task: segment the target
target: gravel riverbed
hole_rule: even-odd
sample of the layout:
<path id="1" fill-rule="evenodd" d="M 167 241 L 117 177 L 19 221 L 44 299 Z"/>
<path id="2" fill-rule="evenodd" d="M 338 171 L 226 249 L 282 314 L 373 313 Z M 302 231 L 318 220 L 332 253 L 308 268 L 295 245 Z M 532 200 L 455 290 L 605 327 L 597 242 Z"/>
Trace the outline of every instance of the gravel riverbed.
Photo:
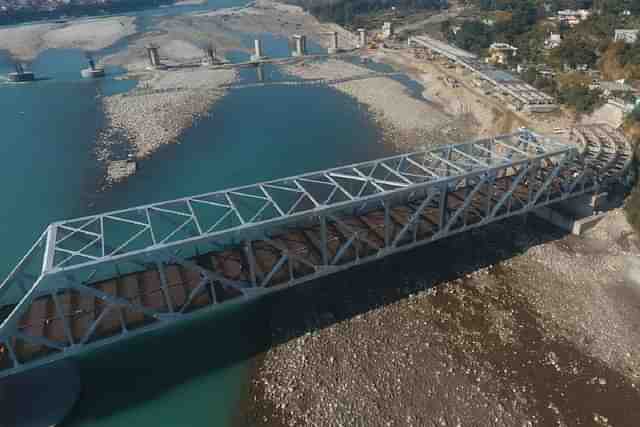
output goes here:
<path id="1" fill-rule="evenodd" d="M 121 144 L 123 137 L 131 147 L 137 158 L 143 158 L 165 144 L 176 142 L 182 131 L 192 125 L 194 121 L 206 114 L 215 102 L 225 95 L 226 90 L 221 87 L 236 80 L 237 74 L 235 70 L 212 70 L 203 68 L 163 71 L 155 71 L 139 82 L 136 88 L 126 93 L 102 98 L 103 106 L 108 123 L 108 129 L 98 146 L 98 157 L 108 164 L 113 158 L 112 144 Z"/>
<path id="2" fill-rule="evenodd" d="M 336 89 L 353 97 L 359 102 L 368 106 L 373 115 L 374 120 L 383 128 L 387 140 L 397 146 L 412 149 L 420 145 L 437 142 L 442 143 L 450 140 L 446 134 L 446 129 L 450 126 L 455 118 L 446 113 L 438 106 L 411 94 L 407 88 L 400 82 L 388 77 L 371 77 L 341 82 L 330 85 Z M 337 59 L 329 59 L 325 61 L 308 61 L 285 66 L 284 70 L 290 74 L 305 79 L 325 79 L 330 80 L 355 78 L 371 72 L 368 68 Z"/>
<path id="3" fill-rule="evenodd" d="M 447 240 L 272 298 L 272 347 L 258 359 L 238 425 L 249 426 L 467 426 L 548 426 L 552 425 L 635 426 L 640 424 L 640 366 L 637 351 L 640 345 L 640 281 L 628 275 L 628 268 L 638 268 L 640 248 L 621 212 L 615 211 L 585 237 L 567 236 L 532 217 L 527 224 L 516 218 Z"/>

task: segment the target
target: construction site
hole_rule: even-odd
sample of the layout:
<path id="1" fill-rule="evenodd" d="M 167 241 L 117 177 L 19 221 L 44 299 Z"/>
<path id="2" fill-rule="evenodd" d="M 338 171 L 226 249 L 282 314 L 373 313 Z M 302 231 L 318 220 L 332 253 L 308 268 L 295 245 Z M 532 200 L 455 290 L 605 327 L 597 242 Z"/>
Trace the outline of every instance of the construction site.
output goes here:
<path id="1" fill-rule="evenodd" d="M 416 56 L 428 60 L 440 60 L 448 61 L 455 67 L 459 67 L 463 70 L 467 70 L 477 78 L 479 86 L 488 85 L 493 89 L 490 93 L 507 102 L 517 111 L 524 111 L 540 113 L 552 112 L 558 109 L 558 104 L 552 97 L 542 92 L 505 71 L 499 70 L 488 64 L 481 61 L 473 54 L 434 39 L 427 35 L 410 37 L 407 46 L 426 50 L 421 54 L 416 51 Z"/>

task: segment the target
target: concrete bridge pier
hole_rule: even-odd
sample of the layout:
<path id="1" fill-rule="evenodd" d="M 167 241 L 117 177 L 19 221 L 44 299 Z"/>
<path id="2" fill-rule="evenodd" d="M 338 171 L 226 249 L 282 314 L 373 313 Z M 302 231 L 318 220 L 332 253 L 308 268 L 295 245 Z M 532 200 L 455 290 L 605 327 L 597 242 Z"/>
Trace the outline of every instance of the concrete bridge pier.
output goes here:
<path id="1" fill-rule="evenodd" d="M 602 219 L 606 216 L 605 211 L 622 204 L 623 200 L 619 197 L 610 198 L 608 193 L 600 193 L 596 195 L 588 194 L 568 200 L 533 210 L 532 213 L 536 216 L 574 235 L 580 235 L 584 232 L 593 227 Z"/>
<path id="2" fill-rule="evenodd" d="M 262 45 L 262 41 L 259 39 L 255 39 L 254 42 L 254 53 L 251 57 L 251 61 L 253 62 L 257 62 L 267 58 L 263 56 Z"/>
<path id="3" fill-rule="evenodd" d="M 159 47 L 156 45 L 151 44 L 146 46 L 146 48 L 151 68 L 162 68 L 162 65 L 159 54 Z"/>
<path id="4" fill-rule="evenodd" d="M 257 78 L 258 82 L 264 82 L 264 73 L 263 66 L 262 64 L 258 64 L 256 68 L 257 74 Z"/>
<path id="5" fill-rule="evenodd" d="M 332 32 L 331 35 L 331 45 L 328 49 L 328 53 L 330 54 L 334 54 L 338 52 L 339 51 L 338 42 L 338 33 L 336 32 Z"/>
<path id="6" fill-rule="evenodd" d="M 80 395 L 81 385 L 79 370 L 73 361 L 67 359 L 0 379 L 0 426 L 41 427 L 53 427 L 61 424 L 72 409 Z"/>
<path id="7" fill-rule="evenodd" d="M 367 34 L 365 29 L 361 28 L 357 30 L 359 34 L 359 40 L 358 47 L 362 49 L 366 48 L 367 46 Z"/>
<path id="8" fill-rule="evenodd" d="M 295 35 L 293 36 L 295 43 L 295 50 L 296 51 L 292 52 L 292 56 L 298 57 L 306 55 L 306 36 L 304 35 Z"/>

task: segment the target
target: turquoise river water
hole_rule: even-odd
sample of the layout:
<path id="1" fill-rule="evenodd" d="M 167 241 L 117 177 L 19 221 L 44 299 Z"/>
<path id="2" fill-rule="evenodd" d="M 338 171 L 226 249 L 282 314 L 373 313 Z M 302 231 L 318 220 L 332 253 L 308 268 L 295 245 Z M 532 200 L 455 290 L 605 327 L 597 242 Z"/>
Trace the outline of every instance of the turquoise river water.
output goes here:
<path id="1" fill-rule="evenodd" d="M 43 79 L 32 84 L 0 84 L 0 188 L 3 196 L 0 217 L 0 276 L 4 277 L 50 221 L 204 192 L 379 157 L 389 153 L 365 109 L 354 100 L 330 88 L 313 86 L 272 86 L 234 89 L 212 108 L 210 116 L 200 120 L 180 137 L 180 143 L 163 147 L 151 157 L 139 163 L 139 172 L 125 182 L 99 192 L 103 173 L 93 151 L 97 135 L 105 125 L 98 97 L 129 90 L 136 82 L 113 80 L 118 69 L 108 69 L 111 77 L 101 80 L 80 80 L 78 70 L 86 65 L 82 52 L 75 50 L 54 50 L 43 52 L 30 66 Z M 221 309 L 195 321 L 129 341 L 79 358 L 84 387 L 82 397 L 65 426 L 225 426 L 231 423 L 247 379 L 248 363 L 269 338 L 264 309 L 259 302 Z M 140 13 L 144 16 L 194 10 L 185 7 Z M 11 60 L 0 54 L 0 75 L 11 70 Z M 233 6 L 234 0 L 210 4 L 207 8 Z M 278 71 L 265 67 L 266 78 L 280 78 Z M 245 70 L 242 79 L 255 79 L 255 70 Z M 273 56 L 287 52 L 272 51 Z"/>

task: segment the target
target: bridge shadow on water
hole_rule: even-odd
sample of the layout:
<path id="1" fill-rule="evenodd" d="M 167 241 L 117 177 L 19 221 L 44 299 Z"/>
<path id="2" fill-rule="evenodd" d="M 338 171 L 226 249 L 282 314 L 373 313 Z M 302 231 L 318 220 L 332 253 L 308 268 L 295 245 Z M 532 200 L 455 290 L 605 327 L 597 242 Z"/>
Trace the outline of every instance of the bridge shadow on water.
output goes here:
<path id="1" fill-rule="evenodd" d="M 414 292 L 426 289 L 438 283 L 459 278 L 480 268 L 491 266 L 518 255 L 532 246 L 565 237 L 566 233 L 532 216 L 509 219 L 344 272 L 243 304 L 239 304 L 202 315 L 196 319 L 107 347 L 79 359 L 83 384 L 83 394 L 70 422 L 74 425 L 85 420 L 100 419 L 160 397 L 175 386 L 258 356 L 270 348 L 313 330 L 330 325 L 402 299 Z M 214 400 L 217 394 L 226 392 L 218 390 L 209 397 Z"/>

